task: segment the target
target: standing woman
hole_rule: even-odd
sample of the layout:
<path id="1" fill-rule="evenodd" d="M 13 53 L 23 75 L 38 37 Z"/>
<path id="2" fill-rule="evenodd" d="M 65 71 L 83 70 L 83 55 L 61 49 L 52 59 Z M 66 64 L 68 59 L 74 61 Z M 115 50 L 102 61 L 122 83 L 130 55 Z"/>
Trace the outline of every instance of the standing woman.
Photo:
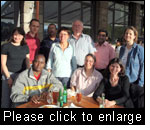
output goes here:
<path id="1" fill-rule="evenodd" d="M 125 38 L 126 45 L 123 45 L 120 50 L 119 58 L 120 58 L 125 68 L 126 74 L 128 77 L 130 81 L 130 83 L 133 83 L 138 85 L 139 86 L 143 87 L 144 83 L 144 48 L 141 46 L 137 44 L 138 37 L 138 33 L 136 29 L 132 26 L 130 27 L 129 27 L 125 30 L 124 35 L 124 40 Z"/>
<path id="2" fill-rule="evenodd" d="M 27 45 L 26 46 L 25 37 L 25 33 L 23 29 L 19 27 L 18 27 L 13 30 L 11 38 L 9 43 L 5 44 L 2 46 L 1 55 L 1 59 L 2 75 L 2 91 L 1 108 L 10 108 L 11 106 L 10 94 L 12 85 L 15 78 L 16 78 L 17 74 L 30 67 L 29 60 L 29 49 Z"/>
<path id="3" fill-rule="evenodd" d="M 69 86 L 69 84 L 70 78 L 75 69 L 77 68 L 76 61 L 74 54 L 74 52 L 73 48 L 68 41 L 68 40 L 70 36 L 70 30 L 68 28 L 64 27 L 63 27 L 58 31 L 60 42 L 54 43 L 52 46 L 47 63 L 47 65 L 46 67 L 49 72 L 52 71 L 52 72 L 55 76 L 56 77 L 61 81 L 63 85 L 67 85 L 68 88 Z"/>

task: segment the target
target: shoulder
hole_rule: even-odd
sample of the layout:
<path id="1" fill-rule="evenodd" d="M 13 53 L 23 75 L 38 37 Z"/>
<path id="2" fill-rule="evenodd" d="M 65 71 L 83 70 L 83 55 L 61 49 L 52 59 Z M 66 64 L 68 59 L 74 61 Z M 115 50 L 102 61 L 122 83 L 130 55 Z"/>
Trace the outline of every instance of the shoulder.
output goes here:
<path id="1" fill-rule="evenodd" d="M 11 43 L 6 43 L 1 46 L 3 48 L 5 48 L 11 46 Z"/>
<path id="2" fill-rule="evenodd" d="M 144 47 L 140 45 L 136 44 L 137 47 L 139 51 L 144 51 Z"/>
<path id="3" fill-rule="evenodd" d="M 122 76 L 118 77 L 120 78 L 122 82 L 129 82 L 129 79 L 127 75 Z"/>
<path id="4" fill-rule="evenodd" d="M 27 69 L 25 70 L 20 73 L 19 72 L 18 78 L 23 78 L 28 77 L 28 74 L 30 69 Z"/>
<path id="5" fill-rule="evenodd" d="M 102 79 L 103 77 L 101 73 L 95 69 L 94 70 L 94 75 Z"/>
<path id="6" fill-rule="evenodd" d="M 82 34 L 82 36 L 86 39 L 90 39 L 91 41 L 91 36 L 87 34 Z"/>
<path id="7" fill-rule="evenodd" d="M 12 44 L 10 43 L 6 43 L 1 46 L 2 51 L 1 49 L 2 53 L 4 53 L 8 52 L 13 51 L 12 46 Z"/>
<path id="8" fill-rule="evenodd" d="M 74 73 L 76 75 L 82 74 L 81 73 L 83 70 L 83 68 L 79 68 L 75 70 Z"/>

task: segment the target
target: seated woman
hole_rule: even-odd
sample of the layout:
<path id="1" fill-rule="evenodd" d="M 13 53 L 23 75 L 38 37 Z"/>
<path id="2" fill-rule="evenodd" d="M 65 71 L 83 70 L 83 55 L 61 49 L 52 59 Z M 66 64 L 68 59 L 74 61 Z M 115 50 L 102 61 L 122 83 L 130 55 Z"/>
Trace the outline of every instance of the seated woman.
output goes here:
<path id="1" fill-rule="evenodd" d="M 105 93 L 105 103 L 106 107 L 110 107 L 114 105 L 120 105 L 125 107 L 132 108 L 133 106 L 133 104 L 130 98 L 129 89 L 130 85 L 128 77 L 125 74 L 124 68 L 122 64 L 121 64 L 119 59 L 117 58 L 115 58 L 111 60 L 106 70 L 106 76 L 101 82 L 99 86 L 96 90 L 93 96 L 94 99 L 99 102 L 101 101 L 101 97 L 100 99 L 102 93 Z"/>
<path id="2" fill-rule="evenodd" d="M 83 68 L 78 68 L 73 74 L 71 78 L 71 80 L 70 85 L 72 90 L 75 91 L 76 89 L 80 89 L 82 94 L 82 95 L 91 97 L 92 96 L 94 91 L 95 91 L 103 77 L 97 70 L 96 71 L 94 67 L 95 65 L 96 59 L 94 55 L 92 54 L 88 54 L 87 56 L 86 54 L 84 66 Z"/>

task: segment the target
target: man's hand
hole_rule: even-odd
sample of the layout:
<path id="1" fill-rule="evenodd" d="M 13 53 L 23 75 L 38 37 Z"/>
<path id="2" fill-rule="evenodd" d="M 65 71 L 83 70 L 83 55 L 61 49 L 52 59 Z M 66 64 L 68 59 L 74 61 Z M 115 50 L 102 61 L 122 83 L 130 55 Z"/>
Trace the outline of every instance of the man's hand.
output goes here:
<path id="1" fill-rule="evenodd" d="M 38 95 L 34 95 L 34 97 L 33 95 L 31 99 L 30 99 L 33 103 L 37 104 L 41 103 L 39 102 L 40 98 Z"/>

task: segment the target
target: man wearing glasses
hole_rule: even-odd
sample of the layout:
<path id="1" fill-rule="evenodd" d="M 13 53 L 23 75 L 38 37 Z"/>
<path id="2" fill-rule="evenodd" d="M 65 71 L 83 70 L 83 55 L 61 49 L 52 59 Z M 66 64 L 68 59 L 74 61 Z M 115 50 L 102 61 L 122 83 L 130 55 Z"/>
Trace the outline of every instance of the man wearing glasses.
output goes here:
<path id="1" fill-rule="evenodd" d="M 110 60 L 114 58 L 115 58 L 115 51 L 111 45 L 106 41 L 106 39 L 108 36 L 108 34 L 106 30 L 103 30 L 101 28 L 98 32 L 98 36 L 97 37 L 98 41 L 99 42 L 95 43 L 95 46 L 97 51 L 95 52 L 96 60 L 95 68 L 104 76 L 105 70 L 107 66 L 108 65 Z"/>

